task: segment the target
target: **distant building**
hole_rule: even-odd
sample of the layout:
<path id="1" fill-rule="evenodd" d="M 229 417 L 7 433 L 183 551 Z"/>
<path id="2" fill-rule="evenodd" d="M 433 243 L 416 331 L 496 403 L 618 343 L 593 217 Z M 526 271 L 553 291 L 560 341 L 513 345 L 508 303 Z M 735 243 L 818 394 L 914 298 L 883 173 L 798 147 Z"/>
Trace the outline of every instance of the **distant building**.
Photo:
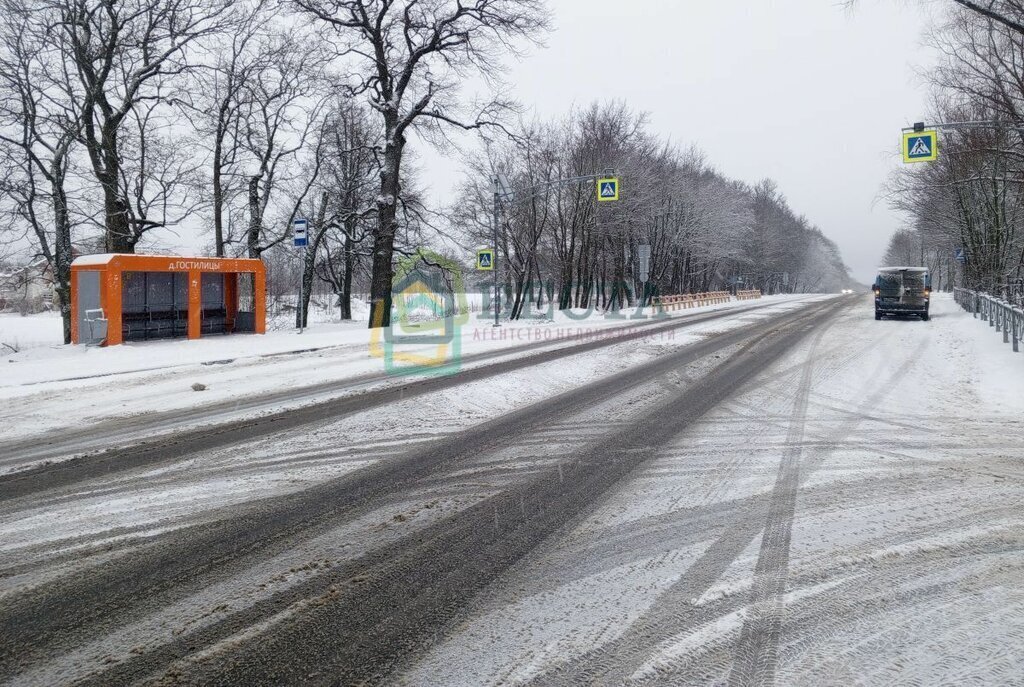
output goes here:
<path id="1" fill-rule="evenodd" d="M 46 259 L 40 259 L 24 266 L 0 265 L 0 311 L 30 313 L 53 309 L 57 300 L 52 269 Z"/>

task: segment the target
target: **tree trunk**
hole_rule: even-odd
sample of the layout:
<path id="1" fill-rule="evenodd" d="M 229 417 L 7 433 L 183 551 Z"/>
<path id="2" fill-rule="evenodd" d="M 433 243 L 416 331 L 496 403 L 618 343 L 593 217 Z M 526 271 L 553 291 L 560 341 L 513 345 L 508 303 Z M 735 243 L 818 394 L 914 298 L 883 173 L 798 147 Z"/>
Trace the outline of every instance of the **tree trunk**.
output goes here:
<path id="1" fill-rule="evenodd" d="M 55 162 L 52 167 L 51 184 L 55 225 L 54 258 L 53 270 L 62 318 L 64 344 L 71 344 L 71 264 L 73 260 L 73 252 L 71 238 L 71 223 L 64 186 L 65 170 L 62 164 Z"/>
<path id="2" fill-rule="evenodd" d="M 395 136 L 393 127 L 389 126 L 383 166 L 381 173 L 381 192 L 377 202 L 378 221 L 374 239 L 370 294 L 370 309 L 369 328 L 390 327 L 393 281 L 393 263 L 394 244 L 397 231 L 397 204 L 400 193 L 400 170 L 404 139 L 400 136 Z"/>
<path id="3" fill-rule="evenodd" d="M 351 238 L 354 234 L 355 229 L 352 226 L 350 231 L 346 233 L 343 250 L 344 272 L 342 286 L 342 290 L 340 296 L 341 320 L 352 320 L 351 300 L 352 294 L 352 286 L 354 263 L 354 253 L 352 246 Z M 354 220 L 350 223 L 354 224 Z"/>
<path id="4" fill-rule="evenodd" d="M 247 234 L 247 247 L 248 257 L 252 259 L 256 259 L 260 258 L 260 241 L 262 220 L 260 207 L 259 188 L 260 177 L 256 176 L 249 179 L 248 190 L 249 222 Z"/>
<path id="5" fill-rule="evenodd" d="M 394 235 L 385 233 L 374 236 L 374 243 L 370 292 L 370 311 L 369 328 L 381 328 L 390 326 L 390 313 L 392 305 L 392 293 L 393 271 L 392 260 L 394 244 Z M 383 225 L 383 216 L 380 221 Z"/>
<path id="6" fill-rule="evenodd" d="M 133 253 L 135 244 L 129 223 L 127 203 L 121 196 L 119 187 L 120 175 L 120 160 L 118 156 L 116 128 L 103 127 L 103 171 L 98 176 L 104 195 L 105 225 L 105 237 L 106 251 L 112 253 Z"/>
<path id="7" fill-rule="evenodd" d="M 224 257 L 225 253 L 223 224 L 223 211 L 224 199 L 222 179 L 222 172 L 223 142 L 219 135 L 215 144 L 214 153 L 212 183 L 215 242 L 215 256 Z"/>

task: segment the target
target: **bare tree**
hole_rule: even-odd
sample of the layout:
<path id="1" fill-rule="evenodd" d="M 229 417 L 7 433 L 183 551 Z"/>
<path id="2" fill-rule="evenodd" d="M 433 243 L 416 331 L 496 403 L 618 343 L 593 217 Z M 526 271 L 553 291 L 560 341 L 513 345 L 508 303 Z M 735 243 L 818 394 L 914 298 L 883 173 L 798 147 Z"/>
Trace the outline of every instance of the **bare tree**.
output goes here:
<path id="1" fill-rule="evenodd" d="M 401 3 L 390 0 L 293 0 L 294 5 L 304 14 L 318 20 L 334 30 L 342 54 L 354 61 L 355 80 L 350 85 L 353 93 L 369 93 L 371 104 L 381 117 L 383 144 L 371 285 L 371 328 L 390 325 L 393 256 L 398 225 L 398 202 L 401 195 L 402 167 L 408 131 L 419 122 L 477 128 L 489 119 L 486 114 L 466 122 L 455 102 L 460 81 L 475 72 L 490 78 L 499 74 L 501 54 L 516 50 L 516 41 L 534 39 L 548 27 L 548 15 L 542 0 L 475 0 L 465 3 L 448 0 L 419 0 Z"/>
<path id="2" fill-rule="evenodd" d="M 1024 35 L 1024 3 L 1017 0 L 952 0 L 957 4 L 976 14 L 996 22 L 1019 34 Z"/>
<path id="3" fill-rule="evenodd" d="M 231 4 L 230 0 L 46 0 L 59 16 L 58 27 L 69 78 L 77 84 L 82 117 L 81 138 L 87 152 L 92 171 L 103 195 L 106 248 L 112 252 L 132 252 L 137 242 L 152 225 L 131 212 L 131 200 L 126 197 L 122 169 L 125 157 L 124 140 L 133 112 L 154 102 L 163 102 L 171 98 L 170 81 L 188 70 L 187 49 L 200 38 L 219 30 L 221 19 Z"/>
<path id="4" fill-rule="evenodd" d="M 469 245 L 491 244 L 492 190 L 486 180 L 497 170 L 510 180 L 516 198 L 504 206 L 498 230 L 498 249 L 504 269 L 506 302 L 510 319 L 520 317 L 537 284 L 558 284 L 548 290 L 560 309 L 592 308 L 611 313 L 640 299 L 647 304 L 651 295 L 723 289 L 732 277 L 743 275 L 748 282 L 768 290 L 805 290 L 843 287 L 851 281 L 837 249 L 814 225 L 793 211 L 770 179 L 752 188 L 714 172 L 699 151 L 662 144 L 646 130 L 644 117 L 620 103 L 595 104 L 573 112 L 561 122 L 520 126 L 510 143 L 496 144 L 468 159 L 467 177 L 449 214 Z M 623 187 L 622 199 L 614 205 L 597 204 L 591 175 L 614 167 Z M 647 291 L 642 293 L 636 254 L 643 243 L 652 247 Z M 537 288 L 538 308 L 545 289 Z M 583 178 L 585 183 L 561 183 Z"/>
<path id="5" fill-rule="evenodd" d="M 1024 34 L 986 14 L 963 9 L 951 12 L 929 38 L 942 58 L 930 79 L 933 91 L 933 117 L 941 121 L 975 121 L 994 122 L 989 126 L 946 130 L 943 137 L 943 154 L 936 163 L 896 172 L 890 184 L 892 204 L 913 217 L 912 227 L 921 249 L 919 261 L 946 274 L 956 272 L 951 256 L 956 248 L 964 249 L 969 259 L 959 271 L 962 284 L 998 293 L 1011 279 L 1024 275 L 1024 132 L 1017 125 L 1024 113 Z M 1013 3 L 985 3 L 988 7 L 1021 19 L 1024 15 Z M 903 240 L 905 236 L 896 235 L 894 241 Z"/>
<path id="6" fill-rule="evenodd" d="M 67 83 L 58 77 L 62 74 L 62 55 L 48 40 L 48 24 L 54 17 L 41 5 L 14 0 L 3 0 L 0 4 L 0 168 L 0 196 L 8 202 L 3 204 L 17 224 L 28 226 L 36 250 L 47 262 L 53 275 L 62 313 L 64 344 L 71 342 L 70 293 L 73 218 L 69 202 L 69 174 L 72 152 L 81 127 L 81 120 L 73 95 L 62 88 Z"/>
<path id="7" fill-rule="evenodd" d="M 201 140 L 200 144 L 209 151 L 210 206 L 214 231 L 213 245 L 216 256 L 225 256 L 232 201 L 236 199 L 244 186 L 239 180 L 238 167 L 243 157 L 244 134 L 243 120 L 248 111 L 246 93 L 253 79 L 269 65 L 274 57 L 263 50 L 275 30 L 271 0 L 239 0 L 225 19 L 225 31 L 208 37 L 200 43 L 207 56 L 194 72 L 194 93 L 182 94 L 181 104 Z"/>
<path id="8" fill-rule="evenodd" d="M 317 183 L 325 158 L 327 111 L 331 96 L 331 86 L 326 76 L 327 58 L 321 51 L 298 35 L 277 31 L 256 37 L 252 49 L 260 55 L 258 68 L 253 68 L 239 84 L 232 102 L 231 148 L 214 161 L 214 175 L 228 171 L 231 179 L 237 179 L 239 198 L 244 206 L 245 227 L 234 225 L 221 237 L 222 249 L 231 244 L 241 244 L 249 258 L 258 258 L 268 249 L 281 243 L 288 235 L 287 229 Z M 222 188 L 218 200 L 221 213 L 229 204 Z"/>
<path id="9" fill-rule="evenodd" d="M 335 108 L 330 118 L 328 132 L 329 142 L 322 185 L 328 196 L 330 221 L 322 225 L 314 238 L 316 244 L 323 246 L 324 259 L 320 263 L 320 277 L 331 285 L 338 297 L 341 319 L 352 320 L 351 300 L 353 280 L 357 264 L 365 255 L 364 245 L 376 218 L 376 187 L 379 182 L 379 165 L 376 153 L 380 147 L 380 130 L 372 125 L 367 112 L 354 101 L 344 98 Z"/>

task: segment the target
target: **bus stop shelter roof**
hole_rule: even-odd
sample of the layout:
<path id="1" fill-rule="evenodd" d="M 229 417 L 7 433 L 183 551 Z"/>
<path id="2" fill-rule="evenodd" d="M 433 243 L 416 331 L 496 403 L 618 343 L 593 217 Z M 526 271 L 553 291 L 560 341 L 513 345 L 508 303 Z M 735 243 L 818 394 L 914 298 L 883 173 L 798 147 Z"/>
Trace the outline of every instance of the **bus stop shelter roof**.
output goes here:
<path id="1" fill-rule="evenodd" d="M 72 269 L 108 268 L 121 269 L 125 271 L 149 271 L 182 272 L 194 271 L 218 273 L 253 272 L 264 272 L 264 265 L 261 259 L 235 258 L 225 258 L 197 256 L 154 255 L 106 253 L 78 257 L 72 263 Z"/>

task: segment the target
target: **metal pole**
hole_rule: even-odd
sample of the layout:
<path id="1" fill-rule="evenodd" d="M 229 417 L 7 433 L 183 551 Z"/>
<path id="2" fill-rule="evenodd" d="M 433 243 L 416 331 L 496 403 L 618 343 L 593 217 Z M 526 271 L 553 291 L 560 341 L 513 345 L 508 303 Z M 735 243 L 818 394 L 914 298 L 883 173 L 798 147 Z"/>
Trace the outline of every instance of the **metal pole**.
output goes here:
<path id="1" fill-rule="evenodd" d="M 494 295 L 494 327 L 500 327 L 499 319 L 500 307 L 500 298 L 498 278 L 498 239 L 499 205 L 500 201 L 498 179 L 495 175 L 493 179 L 493 190 L 494 194 L 493 205 L 493 239 L 494 253 L 492 259 L 492 264 Z"/>
<path id="2" fill-rule="evenodd" d="M 304 245 L 300 254 L 300 273 L 299 296 L 298 308 L 299 328 L 299 334 L 303 332 L 305 320 L 303 306 L 304 280 L 305 271 L 306 253 L 307 249 Z"/>

